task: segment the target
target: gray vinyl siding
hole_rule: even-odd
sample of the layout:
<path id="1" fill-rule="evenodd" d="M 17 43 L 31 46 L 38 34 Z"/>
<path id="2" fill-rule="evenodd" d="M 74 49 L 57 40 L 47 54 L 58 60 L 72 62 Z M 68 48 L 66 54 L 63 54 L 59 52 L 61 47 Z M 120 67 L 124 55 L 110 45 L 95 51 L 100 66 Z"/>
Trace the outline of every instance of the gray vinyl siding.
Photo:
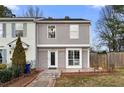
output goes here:
<path id="1" fill-rule="evenodd" d="M 47 26 L 51 24 L 37 24 L 38 27 L 36 28 L 38 28 L 37 33 L 38 38 L 37 36 L 38 45 L 39 44 L 89 44 L 89 24 L 79 24 L 79 39 L 70 39 L 70 24 L 53 24 L 51 25 L 56 25 L 56 39 L 48 39 L 47 36 L 48 32 L 47 30 Z"/>
<path id="2" fill-rule="evenodd" d="M 36 65 L 37 63 L 36 67 L 43 68 L 41 69 L 48 68 L 48 50 L 54 49 L 58 50 L 58 68 L 66 68 L 66 48 L 38 48 L 38 53 L 37 51 L 38 55 L 37 54 L 38 58 Z M 87 68 L 87 64 L 88 60 L 87 59 L 88 55 L 87 54 L 87 49 L 85 48 L 84 50 L 82 47 L 82 68 Z"/>
<path id="3" fill-rule="evenodd" d="M 41 68 L 48 68 L 48 53 L 47 49 L 38 49 L 38 50 L 37 54 L 38 58 L 36 65 L 36 67 Z"/>
<path id="4" fill-rule="evenodd" d="M 59 49 L 58 52 L 58 68 L 66 68 L 66 49 Z"/>
<path id="5" fill-rule="evenodd" d="M 87 61 L 88 63 L 88 50 L 86 49 L 82 49 L 82 68 L 87 68 L 87 63 L 88 65 Z"/>
<path id="6" fill-rule="evenodd" d="M 39 48 L 37 53 L 38 53 L 37 57 L 38 55 L 38 60 L 36 64 L 36 67 L 44 68 L 48 68 L 48 50 L 52 50 L 50 48 L 42 49 L 44 48 Z M 66 50 L 61 48 L 56 50 L 58 50 L 58 68 L 65 68 L 66 64 L 66 58 L 65 60 L 66 56 L 66 53 L 65 55 L 66 51 Z"/>

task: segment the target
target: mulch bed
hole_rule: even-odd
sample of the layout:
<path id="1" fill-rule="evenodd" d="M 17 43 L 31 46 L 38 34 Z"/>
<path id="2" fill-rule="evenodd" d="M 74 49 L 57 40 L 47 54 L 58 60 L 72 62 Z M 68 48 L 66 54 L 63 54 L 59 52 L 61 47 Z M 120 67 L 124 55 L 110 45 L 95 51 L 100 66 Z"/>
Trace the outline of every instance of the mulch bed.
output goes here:
<path id="1" fill-rule="evenodd" d="M 40 71 L 33 70 L 30 74 L 26 75 L 23 75 L 19 77 L 5 83 L 1 84 L 1 87 L 25 87 L 26 86 L 34 80 L 40 72 Z"/>

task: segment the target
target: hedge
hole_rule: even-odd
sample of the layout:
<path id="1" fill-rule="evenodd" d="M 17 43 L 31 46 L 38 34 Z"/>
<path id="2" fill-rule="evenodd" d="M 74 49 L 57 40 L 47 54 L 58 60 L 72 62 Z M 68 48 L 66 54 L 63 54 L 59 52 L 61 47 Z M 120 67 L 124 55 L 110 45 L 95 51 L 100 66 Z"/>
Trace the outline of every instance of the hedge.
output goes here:
<path id="1" fill-rule="evenodd" d="M 3 83 L 4 83 L 11 80 L 11 79 L 19 77 L 20 74 L 18 69 L 16 68 L 7 68 L 5 69 L 0 71 L 0 82 Z"/>

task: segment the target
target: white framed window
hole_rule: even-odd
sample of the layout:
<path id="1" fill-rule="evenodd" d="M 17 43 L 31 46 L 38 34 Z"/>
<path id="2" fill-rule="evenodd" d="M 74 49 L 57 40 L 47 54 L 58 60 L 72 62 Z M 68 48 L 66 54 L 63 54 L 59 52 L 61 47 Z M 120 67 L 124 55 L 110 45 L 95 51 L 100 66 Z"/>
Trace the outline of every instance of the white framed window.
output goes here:
<path id="1" fill-rule="evenodd" d="M 3 55 L 2 54 L 2 49 L 0 49 L 0 64 L 2 64 Z"/>
<path id="2" fill-rule="evenodd" d="M 79 37 L 79 25 L 77 24 L 71 24 L 70 27 L 70 39 L 78 39 Z"/>
<path id="3" fill-rule="evenodd" d="M 82 64 L 82 57 L 81 59 L 82 55 L 82 49 L 72 48 L 74 49 L 70 48 L 68 49 L 66 49 L 66 67 L 69 68 L 81 68 Z"/>
<path id="4" fill-rule="evenodd" d="M 4 24 L 0 23 L 0 37 L 3 37 L 3 25 Z"/>
<path id="5" fill-rule="evenodd" d="M 79 65 L 80 61 L 79 58 L 80 60 L 80 54 L 79 50 L 69 50 L 68 53 L 68 63 L 69 61 L 68 65 L 70 66 Z"/>
<path id="6" fill-rule="evenodd" d="M 52 39 L 56 38 L 56 26 L 54 25 L 48 25 L 47 28 L 48 32 L 47 30 L 48 34 L 48 38 L 54 38 Z"/>
<path id="7" fill-rule="evenodd" d="M 24 30 L 23 23 L 16 23 L 15 30 L 16 28 L 16 33 L 15 33 L 17 37 L 18 35 L 22 37 L 24 36 Z"/>

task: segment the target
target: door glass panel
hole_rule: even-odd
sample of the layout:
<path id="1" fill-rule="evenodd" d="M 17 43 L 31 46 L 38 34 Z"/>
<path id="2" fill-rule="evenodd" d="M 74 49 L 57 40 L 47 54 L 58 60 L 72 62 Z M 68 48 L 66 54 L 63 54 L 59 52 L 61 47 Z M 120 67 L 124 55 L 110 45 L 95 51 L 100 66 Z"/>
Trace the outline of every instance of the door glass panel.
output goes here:
<path id="1" fill-rule="evenodd" d="M 51 52 L 51 65 L 55 65 L 55 52 Z"/>

